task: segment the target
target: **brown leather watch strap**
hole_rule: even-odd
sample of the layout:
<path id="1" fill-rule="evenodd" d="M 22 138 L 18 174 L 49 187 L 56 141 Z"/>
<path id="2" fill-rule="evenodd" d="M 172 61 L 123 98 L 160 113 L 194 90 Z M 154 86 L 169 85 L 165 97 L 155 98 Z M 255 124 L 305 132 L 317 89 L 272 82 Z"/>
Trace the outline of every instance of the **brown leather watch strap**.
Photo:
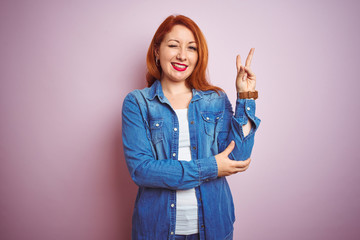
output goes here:
<path id="1" fill-rule="evenodd" d="M 241 99 L 248 99 L 253 98 L 254 100 L 258 98 L 258 91 L 250 92 L 251 91 L 247 92 L 238 92 L 238 98 Z"/>

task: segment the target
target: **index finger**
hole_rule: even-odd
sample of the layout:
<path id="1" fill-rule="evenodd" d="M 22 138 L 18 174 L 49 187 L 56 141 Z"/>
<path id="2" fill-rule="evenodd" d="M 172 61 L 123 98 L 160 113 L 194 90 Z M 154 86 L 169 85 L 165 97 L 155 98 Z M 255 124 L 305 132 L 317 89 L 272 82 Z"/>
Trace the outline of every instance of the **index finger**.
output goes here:
<path id="1" fill-rule="evenodd" d="M 250 66 L 253 56 L 255 48 L 251 48 L 246 60 L 245 66 L 247 67 L 251 67 Z"/>
<path id="2" fill-rule="evenodd" d="M 240 70 L 241 63 L 241 59 L 240 55 L 237 55 L 236 60 L 236 62 L 237 72 L 241 71 Z"/>

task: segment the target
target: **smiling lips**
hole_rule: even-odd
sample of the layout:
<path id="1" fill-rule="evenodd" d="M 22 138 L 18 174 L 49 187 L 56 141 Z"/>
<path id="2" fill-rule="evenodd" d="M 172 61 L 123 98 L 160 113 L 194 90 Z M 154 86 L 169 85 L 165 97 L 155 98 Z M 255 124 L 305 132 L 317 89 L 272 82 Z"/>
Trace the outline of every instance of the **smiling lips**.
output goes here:
<path id="1" fill-rule="evenodd" d="M 174 69 L 178 71 L 185 71 L 186 70 L 188 66 L 183 64 L 177 63 L 171 63 Z"/>

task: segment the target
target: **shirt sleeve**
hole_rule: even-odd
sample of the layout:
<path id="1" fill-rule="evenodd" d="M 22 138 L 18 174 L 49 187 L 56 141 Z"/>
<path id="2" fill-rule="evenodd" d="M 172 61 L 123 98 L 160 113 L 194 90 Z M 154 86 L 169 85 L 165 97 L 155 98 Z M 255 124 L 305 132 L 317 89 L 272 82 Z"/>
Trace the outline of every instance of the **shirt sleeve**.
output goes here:
<path id="1" fill-rule="evenodd" d="M 232 106 L 227 96 L 225 94 L 225 110 L 224 119 L 226 128 L 228 128 L 225 135 L 219 135 L 219 152 L 223 151 L 227 147 L 229 143 L 233 140 L 235 141 L 235 147 L 229 156 L 230 159 L 235 160 L 244 160 L 248 159 L 251 155 L 252 149 L 254 144 L 254 140 L 255 134 L 260 124 L 261 120 L 255 116 L 256 106 L 255 100 L 249 99 L 236 99 L 235 114 L 233 113 Z M 252 123 L 252 127 L 249 134 L 246 136 L 244 136 L 242 126 L 246 124 L 250 120 Z"/>
<path id="2" fill-rule="evenodd" d="M 123 104 L 122 113 L 122 134 L 124 153 L 128 169 L 133 180 L 138 186 L 173 189 L 189 189 L 199 186 L 202 182 L 217 178 L 218 171 L 215 157 L 211 156 L 203 159 L 197 159 L 189 161 L 179 161 L 171 159 L 155 159 L 155 155 L 153 151 L 153 147 L 147 134 L 147 126 L 140 110 L 140 103 L 136 101 L 135 97 L 130 93 L 126 97 Z"/>

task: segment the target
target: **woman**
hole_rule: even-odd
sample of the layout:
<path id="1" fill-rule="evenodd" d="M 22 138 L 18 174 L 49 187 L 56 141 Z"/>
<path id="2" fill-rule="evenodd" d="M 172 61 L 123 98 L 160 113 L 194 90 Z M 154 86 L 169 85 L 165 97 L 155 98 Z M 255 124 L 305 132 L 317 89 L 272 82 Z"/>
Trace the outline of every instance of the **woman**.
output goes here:
<path id="1" fill-rule="evenodd" d="M 208 56 L 206 41 L 198 26 L 190 19 L 181 15 L 169 17 L 160 25 L 153 38 L 148 51 L 147 58 L 148 72 L 147 76 L 148 88 L 133 91 L 127 95 L 124 101 L 122 123 L 124 152 L 128 168 L 132 178 L 139 187 L 132 222 L 133 226 L 132 239 L 162 240 L 167 239 L 200 239 L 213 240 L 232 239 L 233 225 L 235 220 L 232 196 L 225 176 L 244 171 L 249 167 L 251 153 L 254 142 L 254 134 L 261 122 L 255 115 L 255 100 L 257 96 L 255 89 L 256 77 L 249 67 L 255 49 L 250 50 L 245 66 L 241 65 L 240 56 L 237 56 L 237 70 L 236 89 L 238 93 L 235 115 L 226 94 L 219 88 L 211 85 L 205 78 Z"/>

